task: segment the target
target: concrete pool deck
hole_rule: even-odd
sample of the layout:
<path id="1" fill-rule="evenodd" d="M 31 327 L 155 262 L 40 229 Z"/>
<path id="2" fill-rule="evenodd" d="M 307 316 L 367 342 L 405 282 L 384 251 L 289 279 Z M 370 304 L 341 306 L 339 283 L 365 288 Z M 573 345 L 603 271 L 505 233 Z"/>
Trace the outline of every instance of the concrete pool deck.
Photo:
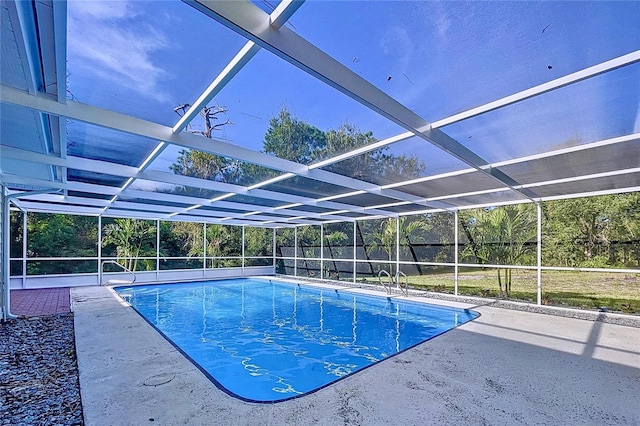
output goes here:
<path id="1" fill-rule="evenodd" d="M 427 424 L 640 424 L 640 329 L 618 325 L 482 306 L 474 307 L 482 316 L 475 320 L 310 395 L 276 404 L 247 403 L 229 396 L 219 389 L 132 309 L 106 287 L 78 287 L 71 290 L 81 391 L 86 425 L 203 424 L 229 425 L 310 424 L 422 425 Z"/>

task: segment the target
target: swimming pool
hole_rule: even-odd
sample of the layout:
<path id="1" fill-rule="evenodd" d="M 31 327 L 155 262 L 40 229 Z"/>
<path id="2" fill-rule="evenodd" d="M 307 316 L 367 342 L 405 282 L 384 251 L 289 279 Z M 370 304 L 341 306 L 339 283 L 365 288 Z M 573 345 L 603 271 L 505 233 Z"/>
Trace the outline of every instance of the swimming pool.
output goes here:
<path id="1" fill-rule="evenodd" d="M 245 401 L 260 402 L 277 402 L 310 393 L 353 373 L 478 317 L 474 311 L 416 303 L 389 298 L 350 293 L 345 291 L 281 282 L 269 279 L 243 278 L 216 281 L 116 287 L 115 291 L 191 360 L 222 390 Z"/>

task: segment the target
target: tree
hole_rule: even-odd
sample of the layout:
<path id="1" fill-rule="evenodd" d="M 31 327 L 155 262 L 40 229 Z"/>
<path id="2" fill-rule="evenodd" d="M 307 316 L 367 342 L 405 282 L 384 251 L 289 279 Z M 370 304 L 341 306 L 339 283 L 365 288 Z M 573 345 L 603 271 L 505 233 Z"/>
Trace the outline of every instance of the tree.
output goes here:
<path id="1" fill-rule="evenodd" d="M 309 259 L 318 258 L 320 257 L 320 248 L 321 244 L 320 235 L 320 227 L 318 226 L 308 225 L 310 226 L 301 226 L 297 228 L 297 257 L 299 262 L 298 269 L 303 269 L 307 271 L 308 276 L 314 276 L 317 270 L 319 274 L 319 268 L 315 261 L 309 261 Z"/>
<path id="2" fill-rule="evenodd" d="M 233 123 L 228 119 L 223 122 L 213 124 L 213 120 L 219 120 L 219 115 L 223 114 L 226 115 L 227 111 L 226 107 L 217 104 L 214 106 L 205 106 L 199 111 L 199 115 L 202 117 L 204 125 L 204 130 L 193 130 L 190 122 L 188 125 L 188 130 L 193 133 L 200 134 L 208 138 L 212 138 L 212 132 L 217 129 Z M 187 103 L 175 107 L 174 110 L 178 115 L 182 117 L 191 105 Z"/>
<path id="3" fill-rule="evenodd" d="M 270 257 L 273 255 L 273 229 L 263 228 L 245 227 L 245 255 L 250 256 L 259 257 L 257 256 Z"/>
<path id="4" fill-rule="evenodd" d="M 284 261 L 283 257 L 295 257 L 294 228 L 282 228 L 276 230 L 276 255 L 277 259 L 276 264 L 276 272 L 280 274 L 288 274 L 293 268 L 289 261 Z"/>
<path id="5" fill-rule="evenodd" d="M 169 168 L 176 174 L 209 180 L 228 183 L 234 183 L 238 180 L 241 173 L 239 161 L 233 160 L 203 151 L 191 150 L 180 150 L 178 159 Z"/>
<path id="6" fill-rule="evenodd" d="M 325 277 L 330 277 L 330 270 L 328 265 L 329 259 L 333 260 L 333 270 L 335 274 L 335 279 L 339 280 L 340 272 L 336 259 L 344 258 L 344 255 L 341 249 L 344 245 L 349 240 L 349 236 L 345 232 L 338 230 L 331 232 L 324 231 L 324 247 L 329 254 L 329 258 L 325 259 L 324 272 Z M 333 252 L 337 250 L 337 253 Z"/>
<path id="7" fill-rule="evenodd" d="M 207 152 L 195 150 L 181 150 L 175 163 L 170 166 L 170 170 L 180 175 L 227 183 L 237 183 L 240 179 L 242 174 L 240 161 L 224 157 Z M 205 130 L 194 130 L 189 126 L 189 131 L 209 138 L 213 138 L 213 132 L 227 125 L 232 124 L 230 120 L 213 124 L 212 122 L 219 119 L 219 115 L 228 113 L 226 107 L 217 106 L 205 106 L 199 113 L 203 120 Z M 188 195 L 198 196 L 206 198 L 211 196 L 211 191 L 203 190 L 193 190 L 189 188 L 181 188 L 176 192 Z M 185 103 L 173 109 L 181 117 L 190 105 Z"/>
<path id="8" fill-rule="evenodd" d="M 203 254 L 203 227 L 202 223 L 190 222 L 165 222 L 160 222 L 161 232 L 161 248 L 160 252 L 161 256 L 172 257 L 201 257 Z"/>
<path id="9" fill-rule="evenodd" d="M 430 252 L 429 259 L 434 262 L 451 263 L 455 261 L 455 215 L 451 212 L 440 212 L 425 214 L 425 220 L 428 226 L 428 232 L 426 236 L 427 242 L 427 246 Z"/>
<path id="10" fill-rule="evenodd" d="M 96 217 L 41 213 L 27 213 L 27 257 L 33 258 L 64 257 L 72 257 L 76 258 L 97 256 L 97 238 L 98 229 Z M 95 261 L 83 261 L 63 262 L 42 260 L 27 262 L 27 274 L 55 274 L 93 272 L 97 269 Z"/>
<path id="11" fill-rule="evenodd" d="M 503 265 L 515 265 L 529 255 L 535 253 L 536 249 L 535 243 L 537 235 L 536 215 L 530 204 L 519 204 L 492 208 L 479 209 L 461 212 L 459 216 L 463 227 L 469 240 L 462 253 L 463 258 L 470 259 L 474 258 L 482 264 L 487 263 Z M 512 277 L 510 268 L 498 269 L 498 280 L 500 295 L 509 298 L 511 293 Z"/>
<path id="12" fill-rule="evenodd" d="M 407 247 L 415 263 L 419 261 L 415 252 L 413 245 L 416 243 L 424 242 L 424 233 L 430 231 L 430 226 L 428 222 L 421 218 L 410 218 L 406 216 L 398 218 L 400 231 L 399 242 L 402 250 L 403 247 Z M 422 275 L 422 270 L 420 265 L 416 264 L 416 267 L 419 274 Z"/>
<path id="13" fill-rule="evenodd" d="M 19 258 L 23 257 L 23 211 L 10 211 L 10 258 Z"/>
<path id="14" fill-rule="evenodd" d="M 325 167 L 326 170 L 335 172 L 353 178 L 377 184 L 393 183 L 422 176 L 426 165 L 416 156 L 408 156 L 404 155 L 398 156 L 388 153 L 390 147 L 382 147 L 359 156 L 352 157 Z M 377 141 L 372 132 L 361 132 L 355 125 L 345 122 L 337 129 L 327 131 L 326 146 L 319 150 L 316 156 L 318 161 L 371 144 Z"/>
<path id="15" fill-rule="evenodd" d="M 609 264 L 635 268 L 640 267 L 640 192 L 626 194 L 618 194 L 616 197 L 616 213 L 611 215 L 611 243 Z"/>
<path id="16" fill-rule="evenodd" d="M 293 116 L 284 105 L 276 115 L 269 120 L 270 125 L 264 137 L 263 147 L 263 151 L 274 156 L 303 164 L 309 164 L 318 157 L 318 153 L 325 149 L 327 145 L 327 135 L 316 127 L 304 122 Z"/>
<path id="17" fill-rule="evenodd" d="M 135 271 L 138 265 L 139 257 L 151 256 L 155 256 L 155 250 L 156 228 L 153 221 L 141 220 L 125 218 L 116 218 L 113 223 L 108 224 L 104 227 L 103 246 L 111 244 L 115 245 L 118 263 L 131 271 Z M 145 271 L 152 269 L 154 262 L 147 259 L 141 259 Z"/>
<path id="18" fill-rule="evenodd" d="M 553 224 L 552 229 L 545 229 L 548 236 L 548 231 L 552 231 L 551 238 L 557 241 L 545 240 L 545 242 L 568 245 L 564 248 L 569 250 L 565 255 L 564 263 L 570 265 L 584 265 L 585 261 L 589 262 L 595 260 L 594 256 L 598 254 L 596 247 L 608 245 L 608 232 L 609 224 L 607 212 L 611 210 L 607 199 L 602 197 L 595 197 L 584 199 L 570 199 L 552 203 L 547 205 L 545 219 L 553 218 Z M 572 245 L 581 248 L 581 253 L 576 250 Z"/>
<path id="19" fill-rule="evenodd" d="M 331 129 L 325 132 L 293 115 L 286 107 L 282 107 L 275 116 L 271 117 L 263 142 L 262 152 L 302 164 L 310 164 L 353 149 L 376 142 L 371 132 L 361 132 L 356 126 L 345 122 L 337 129 Z M 172 171 L 177 174 L 221 182 L 248 185 L 277 176 L 280 172 L 262 166 L 247 164 L 205 152 L 190 150 L 182 150 L 179 157 L 171 167 Z M 397 156 L 388 153 L 388 147 L 384 147 L 324 168 L 350 177 L 375 182 L 380 179 L 395 182 L 420 176 L 426 165 L 415 156 Z M 309 196 L 322 196 L 330 185 L 296 176 L 287 180 L 287 185 L 293 188 L 303 188 Z M 210 191 L 181 188 L 178 192 L 210 199 L 212 195 Z M 211 131 L 218 129 L 214 127 L 200 134 L 211 137 Z M 219 123 L 224 126 L 229 123 Z"/>
<path id="20" fill-rule="evenodd" d="M 208 224 L 206 232 L 207 236 L 207 257 L 219 257 L 223 256 L 225 244 L 229 241 L 230 237 L 229 233 L 227 229 L 224 225 L 214 224 Z"/>
<path id="21" fill-rule="evenodd" d="M 366 252 L 371 256 L 380 250 L 385 252 L 390 263 L 395 256 L 397 249 L 397 243 L 400 242 L 401 246 L 406 242 L 411 251 L 412 244 L 411 239 L 414 238 L 414 241 L 419 241 L 421 237 L 420 234 L 429 230 L 429 226 L 427 222 L 421 218 L 410 218 L 404 215 L 403 217 L 383 219 L 371 222 L 373 226 L 365 233 Z M 400 230 L 399 241 L 396 238 L 398 225 Z"/>
<path id="22" fill-rule="evenodd" d="M 369 255 L 374 255 L 381 250 L 386 253 L 389 262 L 391 262 L 395 252 L 396 242 L 396 218 L 387 218 L 370 222 L 372 226 L 365 234 L 365 242 L 367 245 L 367 251 Z"/>
<path id="23" fill-rule="evenodd" d="M 330 129 L 325 132 L 295 117 L 286 107 L 282 107 L 278 114 L 270 119 L 270 126 L 264 137 L 263 152 L 303 164 L 311 164 L 354 149 L 371 144 L 377 141 L 372 132 L 363 132 L 353 124 L 345 122 L 336 129 Z M 354 178 L 371 182 L 378 182 L 382 180 L 389 182 L 395 182 L 420 176 L 426 168 L 424 164 L 417 156 L 395 155 L 388 153 L 389 147 L 384 147 L 373 150 L 365 154 L 347 159 L 333 165 L 325 166 L 326 170 L 333 171 Z"/>
<path id="24" fill-rule="evenodd" d="M 159 249 L 160 261 L 159 269 L 180 269 L 201 268 L 204 266 L 202 262 L 203 250 L 203 224 L 194 222 L 184 222 L 160 221 L 160 245 Z"/>
<path id="25" fill-rule="evenodd" d="M 640 192 L 628 194 L 618 194 L 576 199 L 570 199 L 547 202 L 543 204 L 544 221 L 543 226 L 543 257 L 546 264 L 579 267 L 591 267 L 632 266 L 640 264 Z"/>
<path id="26" fill-rule="evenodd" d="M 75 216 L 62 214 L 31 213 L 27 214 L 27 230 L 28 236 L 27 257 L 97 257 L 97 218 L 85 216 Z"/>

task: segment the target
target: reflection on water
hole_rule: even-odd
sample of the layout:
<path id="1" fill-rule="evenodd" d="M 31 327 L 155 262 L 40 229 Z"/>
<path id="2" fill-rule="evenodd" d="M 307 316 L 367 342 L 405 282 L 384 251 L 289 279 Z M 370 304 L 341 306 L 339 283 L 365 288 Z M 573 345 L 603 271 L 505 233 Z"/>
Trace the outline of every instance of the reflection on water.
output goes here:
<path id="1" fill-rule="evenodd" d="M 400 305 L 396 304 L 396 318 L 395 322 L 396 336 L 396 352 L 400 352 L 400 329 L 399 310 L 399 306 Z"/>
<path id="2" fill-rule="evenodd" d="M 423 305 L 307 287 L 255 279 L 241 279 L 207 282 L 118 288 L 118 292 L 196 362 L 229 391 L 245 398 L 263 401 L 280 400 L 311 391 L 474 318 L 473 312 L 437 307 L 427 308 Z"/>
<path id="3" fill-rule="evenodd" d="M 323 294 L 321 290 L 320 295 L 319 305 L 320 311 L 320 317 L 319 321 L 320 331 L 323 331 L 324 327 L 324 323 L 323 314 L 324 316 L 323 307 Z"/>
<path id="4" fill-rule="evenodd" d="M 352 344 L 355 345 L 356 344 L 357 334 L 357 309 L 356 298 L 354 295 L 353 300 L 353 309 L 352 330 L 352 336 L 353 336 L 352 340 Z"/>
<path id="5" fill-rule="evenodd" d="M 207 330 L 207 312 L 206 305 L 207 307 L 206 298 L 206 291 L 207 290 L 203 289 L 202 294 L 202 331 L 200 337 L 201 342 L 206 342 L 206 337 L 205 337 Z"/>

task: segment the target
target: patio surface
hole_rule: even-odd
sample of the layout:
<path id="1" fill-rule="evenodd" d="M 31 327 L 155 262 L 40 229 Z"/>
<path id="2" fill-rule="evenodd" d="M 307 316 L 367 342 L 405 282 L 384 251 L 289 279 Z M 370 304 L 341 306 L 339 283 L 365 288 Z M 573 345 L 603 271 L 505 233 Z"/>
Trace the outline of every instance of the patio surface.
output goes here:
<path id="1" fill-rule="evenodd" d="M 525 424 L 548 425 L 597 424 L 640 425 L 640 329 L 631 327 L 534 313 L 513 311 L 486 306 L 473 307 L 482 317 L 310 395 L 276 404 L 244 403 L 223 393 L 111 290 L 104 287 L 80 287 L 71 290 L 75 320 L 76 342 L 84 416 L 87 425 L 140 425 L 213 424 L 224 425 L 313 424 L 414 425 L 437 424 Z M 446 303 L 454 306 L 471 307 L 458 303 Z"/>
<path id="2" fill-rule="evenodd" d="M 70 312 L 70 292 L 67 286 L 62 288 L 33 289 L 21 290 L 11 290 L 10 299 L 12 314 L 22 316 L 35 316 L 65 313 Z"/>

